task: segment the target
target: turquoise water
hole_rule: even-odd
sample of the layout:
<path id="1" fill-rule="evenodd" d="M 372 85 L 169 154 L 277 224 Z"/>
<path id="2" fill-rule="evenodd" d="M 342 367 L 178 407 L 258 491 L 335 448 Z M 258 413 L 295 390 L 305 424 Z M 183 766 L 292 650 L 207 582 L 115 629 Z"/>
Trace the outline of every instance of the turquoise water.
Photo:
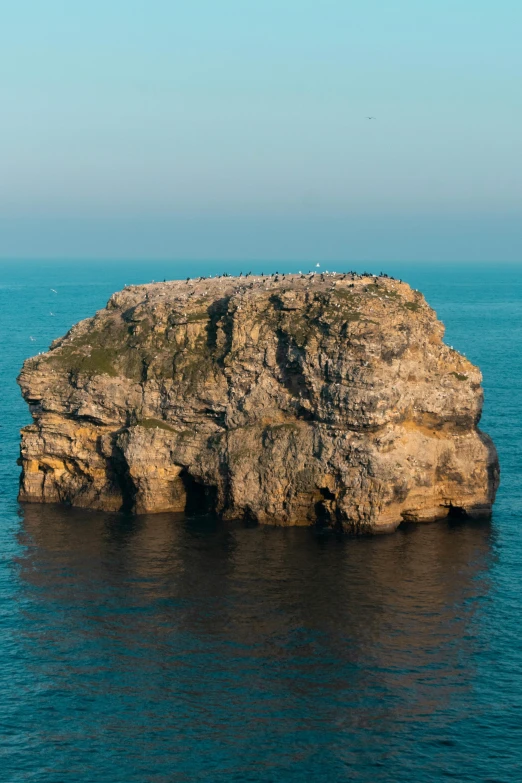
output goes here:
<path id="1" fill-rule="evenodd" d="M 276 271 L 279 265 L 198 264 L 0 264 L 1 406 L 0 429 L 0 780 L 60 783 L 168 783 L 176 781 L 340 781 L 429 783 L 447 780 L 497 782 L 522 780 L 522 496 L 521 492 L 522 266 L 381 267 L 420 288 L 447 326 L 447 340 L 483 369 L 486 400 L 482 426 L 497 442 L 503 479 L 491 523 L 433 524 L 402 529 L 388 538 L 342 540 L 305 531 L 261 528 L 167 515 L 132 517 L 16 504 L 18 433 L 29 417 L 14 380 L 25 357 L 43 350 L 77 320 L 93 313 L 123 284 L 219 272 Z M 279 271 L 307 271 L 310 265 L 280 264 Z"/>

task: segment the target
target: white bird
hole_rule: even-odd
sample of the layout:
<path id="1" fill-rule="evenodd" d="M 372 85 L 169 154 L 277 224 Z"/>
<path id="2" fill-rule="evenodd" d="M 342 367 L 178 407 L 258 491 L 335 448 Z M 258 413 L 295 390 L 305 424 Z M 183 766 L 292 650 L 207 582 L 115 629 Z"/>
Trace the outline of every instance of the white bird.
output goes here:
<path id="1" fill-rule="evenodd" d="M 321 266 L 320 265 L 318 262 L 316 265 L 317 268 Z"/>
<path id="2" fill-rule="evenodd" d="M 35 341 L 35 338 L 32 336 L 30 336 L 30 339 L 31 341 Z"/>
<path id="3" fill-rule="evenodd" d="M 51 315 L 49 316 L 54 316 L 54 313 L 52 312 L 48 313 Z"/>
<path id="4" fill-rule="evenodd" d="M 57 294 L 57 290 L 56 290 L 53 288 L 49 289 L 56 294 Z"/>

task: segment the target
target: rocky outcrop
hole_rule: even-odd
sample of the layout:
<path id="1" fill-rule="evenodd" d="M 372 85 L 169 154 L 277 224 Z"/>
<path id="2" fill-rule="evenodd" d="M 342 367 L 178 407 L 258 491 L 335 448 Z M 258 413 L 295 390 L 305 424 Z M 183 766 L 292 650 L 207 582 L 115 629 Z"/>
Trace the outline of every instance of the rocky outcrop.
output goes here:
<path id="1" fill-rule="evenodd" d="M 402 520 L 423 521 L 458 513 L 474 517 L 490 513 L 498 482 L 498 462 L 492 441 L 477 428 L 482 406 L 481 374 L 465 357 L 442 343 L 443 327 L 420 293 L 393 279 L 346 274 L 203 279 L 128 287 L 112 296 L 105 309 L 73 327 L 65 337 L 54 342 L 49 352 L 26 361 L 18 380 L 35 422 L 22 430 L 20 501 L 57 502 L 98 509 L 150 512 L 210 509 L 227 518 L 247 518 L 262 523 L 285 525 L 325 524 L 349 531 L 382 531 L 394 529 Z"/>

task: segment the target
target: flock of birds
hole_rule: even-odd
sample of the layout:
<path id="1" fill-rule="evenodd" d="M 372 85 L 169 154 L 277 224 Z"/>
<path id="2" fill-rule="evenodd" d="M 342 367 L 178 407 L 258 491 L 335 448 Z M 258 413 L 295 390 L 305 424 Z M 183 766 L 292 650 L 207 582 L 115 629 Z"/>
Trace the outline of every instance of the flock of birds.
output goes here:
<path id="1" fill-rule="evenodd" d="M 401 279 L 396 278 L 381 271 L 378 275 L 367 272 L 358 273 L 352 270 L 345 273 L 330 272 L 326 269 L 322 272 L 317 272 L 309 270 L 307 274 L 299 270 L 298 274 L 302 279 L 311 276 L 307 279 L 313 278 L 316 274 L 324 281 L 324 275 L 331 275 L 335 276 L 339 274 L 340 279 L 344 279 L 348 276 L 352 279 L 370 278 L 377 282 L 378 277 L 384 278 L 402 283 Z M 250 271 L 244 275 L 242 272 L 235 276 L 225 272 L 221 275 L 216 275 L 214 279 L 233 278 L 233 277 L 244 278 L 248 278 L 252 276 L 252 272 Z M 257 276 L 265 279 L 274 278 L 277 282 L 280 277 L 284 280 L 286 276 L 285 273 L 281 274 L 277 271 L 266 276 L 263 272 Z M 185 283 L 204 281 L 208 279 L 212 279 L 212 274 L 207 277 L 205 275 L 194 278 L 187 277 Z M 320 268 L 320 264 L 316 263 L 316 268 Z"/>
<path id="2" fill-rule="evenodd" d="M 349 272 L 350 275 L 358 277 L 375 277 L 369 273 L 365 272 L 360 275 L 354 272 Z M 215 275 L 219 278 L 223 277 L 224 278 L 231 276 L 226 272 L 221 275 Z M 393 280 L 394 278 L 382 272 L 380 274 L 381 277 L 387 277 Z M 271 275 L 267 275 L 268 278 L 270 276 L 278 278 L 280 272 L 276 272 Z M 58 294 L 57 290 L 53 288 L 50 288 L 51 293 Z M 35 339 L 31 334 L 29 338 L 31 342 L 35 342 Z M 50 311 L 49 314 L 52 318 L 55 316 L 54 312 Z M 246 277 L 252 276 L 252 272 L 248 272 L 245 276 Z M 320 263 L 316 263 L 315 267 L 320 268 Z M 195 278 L 201 280 L 207 279 L 205 277 Z M 238 277 L 243 277 L 243 273 L 241 271 Z M 191 278 L 187 277 L 186 282 L 190 282 Z M 298 274 L 303 275 L 302 271 L 299 270 Z M 368 119 L 376 119 L 373 117 L 368 117 Z M 329 274 L 327 269 L 324 274 Z M 310 270 L 308 274 L 314 274 Z M 264 278 L 264 272 L 260 275 Z M 128 287 L 126 283 L 124 287 Z"/>

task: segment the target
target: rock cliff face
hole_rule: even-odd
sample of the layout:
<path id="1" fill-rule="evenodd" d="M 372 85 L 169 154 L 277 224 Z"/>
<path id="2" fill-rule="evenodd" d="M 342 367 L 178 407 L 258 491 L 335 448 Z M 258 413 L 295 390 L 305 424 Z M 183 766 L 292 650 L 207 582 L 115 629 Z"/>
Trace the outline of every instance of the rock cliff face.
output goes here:
<path id="1" fill-rule="evenodd" d="M 355 532 L 392 530 L 403 520 L 422 521 L 445 517 L 452 512 L 476 516 L 490 513 L 498 482 L 498 462 L 492 441 L 477 428 L 482 406 L 481 373 L 468 360 L 442 342 L 443 327 L 420 293 L 393 279 L 342 275 L 289 276 L 205 279 L 128 287 L 112 296 L 106 308 L 72 328 L 66 336 L 54 342 L 49 352 L 26 361 L 18 380 L 35 422 L 22 430 L 20 501 L 59 502 L 90 508 L 141 513 L 208 508 L 227 518 L 248 518 L 263 523 L 285 525 L 324 524 Z"/>

